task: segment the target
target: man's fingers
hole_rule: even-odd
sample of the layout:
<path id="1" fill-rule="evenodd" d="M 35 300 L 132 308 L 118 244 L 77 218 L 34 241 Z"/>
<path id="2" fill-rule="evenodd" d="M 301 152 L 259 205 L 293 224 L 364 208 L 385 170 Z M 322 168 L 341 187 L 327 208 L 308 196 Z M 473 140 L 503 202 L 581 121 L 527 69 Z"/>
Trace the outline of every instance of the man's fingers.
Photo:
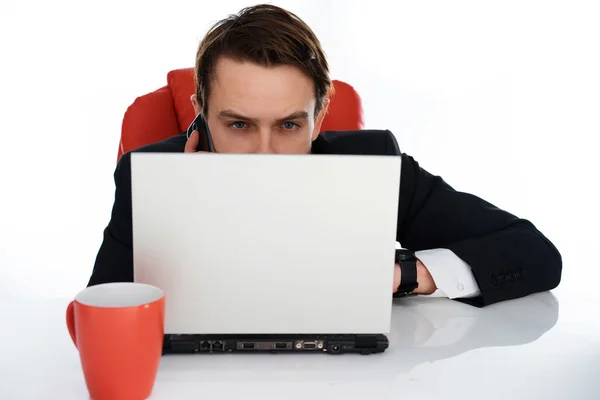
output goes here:
<path id="1" fill-rule="evenodd" d="M 184 152 L 186 153 L 197 152 L 197 148 L 199 143 L 199 132 L 196 130 L 194 130 L 188 139 L 185 146 Z"/>

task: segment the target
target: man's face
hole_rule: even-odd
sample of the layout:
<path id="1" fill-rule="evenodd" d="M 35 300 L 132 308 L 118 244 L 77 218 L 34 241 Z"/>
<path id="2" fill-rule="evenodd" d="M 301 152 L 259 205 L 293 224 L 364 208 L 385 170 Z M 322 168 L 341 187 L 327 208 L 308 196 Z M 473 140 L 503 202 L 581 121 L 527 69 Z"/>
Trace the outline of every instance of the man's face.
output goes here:
<path id="1" fill-rule="evenodd" d="M 310 152 L 311 143 L 318 135 L 327 106 L 315 117 L 316 96 L 313 81 L 298 69 L 291 66 L 279 66 L 267 68 L 248 62 L 239 62 L 222 56 L 216 64 L 216 76 L 212 83 L 208 103 L 208 114 L 206 118 L 216 150 L 221 153 L 256 153 L 305 154 Z M 197 114 L 202 108 L 193 95 L 192 101 Z"/>

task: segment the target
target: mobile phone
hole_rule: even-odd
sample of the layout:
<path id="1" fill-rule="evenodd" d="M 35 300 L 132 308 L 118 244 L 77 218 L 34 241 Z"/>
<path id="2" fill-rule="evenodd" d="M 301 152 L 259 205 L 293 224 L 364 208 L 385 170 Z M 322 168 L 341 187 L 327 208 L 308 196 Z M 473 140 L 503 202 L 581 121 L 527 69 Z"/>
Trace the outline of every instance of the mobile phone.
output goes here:
<path id="1" fill-rule="evenodd" d="M 206 122 L 200 113 L 199 113 L 190 125 L 187 130 L 187 138 L 189 138 L 194 130 L 196 130 L 199 132 L 200 138 L 197 149 L 197 151 L 215 152 L 214 146 L 211 135 Z"/>

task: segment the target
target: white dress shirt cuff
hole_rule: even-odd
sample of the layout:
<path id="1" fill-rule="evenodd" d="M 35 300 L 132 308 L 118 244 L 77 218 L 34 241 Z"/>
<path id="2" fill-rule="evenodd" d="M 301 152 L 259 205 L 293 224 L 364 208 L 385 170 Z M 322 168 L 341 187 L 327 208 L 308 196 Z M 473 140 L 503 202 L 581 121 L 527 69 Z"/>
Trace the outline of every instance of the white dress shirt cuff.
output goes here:
<path id="1" fill-rule="evenodd" d="M 470 266 L 457 256 L 451 250 L 442 248 L 440 249 L 435 249 L 419 251 L 415 253 L 416 257 L 425 265 L 432 277 L 438 289 L 432 294 L 427 296 L 436 297 L 447 297 L 451 299 L 458 298 L 468 298 L 475 297 L 480 295 L 480 291 L 470 267 Z"/>

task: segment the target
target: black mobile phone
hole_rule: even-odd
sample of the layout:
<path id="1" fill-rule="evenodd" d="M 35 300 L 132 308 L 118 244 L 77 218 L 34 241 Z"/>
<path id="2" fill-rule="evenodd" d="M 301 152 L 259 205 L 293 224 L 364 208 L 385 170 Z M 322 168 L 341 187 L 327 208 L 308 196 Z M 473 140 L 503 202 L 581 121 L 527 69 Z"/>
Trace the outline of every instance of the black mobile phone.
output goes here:
<path id="1" fill-rule="evenodd" d="M 200 113 L 199 113 L 190 125 L 187 130 L 187 138 L 189 138 L 194 130 L 196 130 L 199 132 L 200 138 L 197 149 L 199 151 L 211 152 L 215 152 L 214 146 L 211 135 L 206 122 Z"/>

